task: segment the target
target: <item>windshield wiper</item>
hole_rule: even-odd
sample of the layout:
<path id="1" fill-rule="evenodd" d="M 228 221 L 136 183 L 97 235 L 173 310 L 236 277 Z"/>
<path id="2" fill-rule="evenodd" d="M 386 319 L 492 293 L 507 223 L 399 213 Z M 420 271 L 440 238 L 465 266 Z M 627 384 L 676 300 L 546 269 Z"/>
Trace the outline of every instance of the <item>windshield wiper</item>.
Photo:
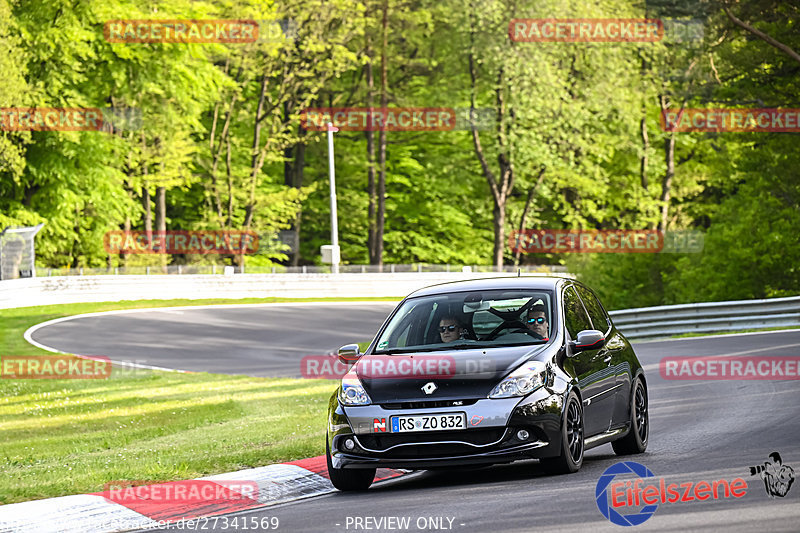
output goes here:
<path id="1" fill-rule="evenodd" d="M 376 351 L 375 354 L 384 355 L 407 354 L 425 352 L 442 351 L 446 351 L 461 348 L 485 348 L 495 346 L 491 345 L 479 344 L 474 341 L 472 342 L 463 342 L 448 344 L 442 344 L 430 345 L 423 348 L 407 349 L 398 348 L 381 351 Z"/>
<path id="2" fill-rule="evenodd" d="M 537 345 L 544 344 L 550 341 L 546 339 L 532 339 L 531 341 L 512 343 L 494 344 L 490 346 L 485 347 L 503 347 L 518 346 Z"/>
<path id="3" fill-rule="evenodd" d="M 414 349 L 398 348 L 393 349 L 383 350 L 374 352 L 374 354 L 379 355 L 391 355 L 411 353 L 417 353 L 423 351 L 430 351 L 427 349 Z"/>
<path id="4" fill-rule="evenodd" d="M 537 345 L 545 343 L 549 341 L 545 339 L 531 339 L 530 341 L 522 342 L 494 344 L 479 341 L 465 342 L 458 342 L 443 344 L 430 345 L 426 347 L 421 347 L 412 349 L 402 348 L 397 348 L 373 352 L 377 355 L 387 355 L 408 354 L 424 352 L 444 351 L 462 348 L 472 348 L 477 349 L 531 345 Z"/>

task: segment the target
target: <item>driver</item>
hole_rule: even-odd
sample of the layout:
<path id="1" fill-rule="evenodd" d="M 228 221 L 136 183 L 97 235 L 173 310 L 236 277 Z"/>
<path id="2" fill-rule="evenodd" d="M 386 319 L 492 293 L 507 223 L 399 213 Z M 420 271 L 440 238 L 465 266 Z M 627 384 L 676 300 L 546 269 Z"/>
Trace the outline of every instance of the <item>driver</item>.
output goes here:
<path id="1" fill-rule="evenodd" d="M 466 332 L 466 331 L 462 324 L 453 316 L 444 316 L 439 323 L 439 331 L 442 342 L 450 342 L 461 339 Z"/>
<path id="2" fill-rule="evenodd" d="M 527 329 L 535 335 L 543 339 L 548 339 L 549 335 L 549 325 L 546 313 L 546 307 L 542 304 L 536 304 L 527 310 L 526 325 Z"/>

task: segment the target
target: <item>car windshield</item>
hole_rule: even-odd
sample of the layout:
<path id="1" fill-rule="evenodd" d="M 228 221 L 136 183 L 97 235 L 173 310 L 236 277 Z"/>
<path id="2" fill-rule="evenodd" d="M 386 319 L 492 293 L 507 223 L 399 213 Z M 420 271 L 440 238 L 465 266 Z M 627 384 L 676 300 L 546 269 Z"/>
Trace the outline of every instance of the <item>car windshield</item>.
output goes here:
<path id="1" fill-rule="evenodd" d="M 552 325 L 552 294 L 547 290 L 487 290 L 444 294 L 407 299 L 401 306 L 380 334 L 374 353 L 400 353 L 537 344 L 548 342 Z"/>

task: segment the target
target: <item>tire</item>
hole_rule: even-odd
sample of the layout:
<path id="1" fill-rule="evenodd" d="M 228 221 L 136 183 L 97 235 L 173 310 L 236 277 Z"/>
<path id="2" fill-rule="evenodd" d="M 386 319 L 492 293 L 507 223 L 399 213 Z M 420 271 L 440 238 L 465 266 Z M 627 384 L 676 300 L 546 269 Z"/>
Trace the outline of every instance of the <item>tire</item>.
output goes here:
<path id="1" fill-rule="evenodd" d="M 643 453 L 647 446 L 649 434 L 649 414 L 647 390 L 641 379 L 637 377 L 632 388 L 630 411 L 631 413 L 630 430 L 626 436 L 611 443 L 615 453 L 618 455 L 629 455 Z"/>
<path id="2" fill-rule="evenodd" d="M 562 438 L 561 453 L 558 457 L 540 459 L 540 463 L 545 471 L 550 474 L 565 474 L 577 472 L 582 466 L 585 445 L 584 440 L 584 425 L 582 404 L 575 392 L 571 390 L 567 399 L 561 426 Z"/>
<path id="3" fill-rule="evenodd" d="M 376 472 L 376 468 L 366 469 L 342 469 L 334 468 L 332 464 L 329 444 L 326 437 L 326 452 L 327 466 L 329 477 L 334 487 L 341 491 L 360 491 L 367 490 L 370 486 L 375 478 Z"/>

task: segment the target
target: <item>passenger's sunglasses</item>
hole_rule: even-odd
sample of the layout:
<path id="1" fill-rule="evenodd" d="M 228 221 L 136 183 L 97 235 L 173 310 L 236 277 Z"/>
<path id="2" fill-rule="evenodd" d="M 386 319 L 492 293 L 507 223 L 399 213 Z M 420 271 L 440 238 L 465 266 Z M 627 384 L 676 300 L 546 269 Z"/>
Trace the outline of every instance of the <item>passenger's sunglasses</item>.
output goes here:
<path id="1" fill-rule="evenodd" d="M 458 327 L 455 325 L 449 325 L 447 326 L 440 326 L 439 329 L 440 333 L 443 333 L 447 331 L 452 332 Z"/>
<path id="2" fill-rule="evenodd" d="M 539 317 L 535 318 L 529 318 L 527 319 L 527 323 L 531 324 L 535 323 L 542 324 L 546 322 L 546 318 L 542 317 Z"/>

